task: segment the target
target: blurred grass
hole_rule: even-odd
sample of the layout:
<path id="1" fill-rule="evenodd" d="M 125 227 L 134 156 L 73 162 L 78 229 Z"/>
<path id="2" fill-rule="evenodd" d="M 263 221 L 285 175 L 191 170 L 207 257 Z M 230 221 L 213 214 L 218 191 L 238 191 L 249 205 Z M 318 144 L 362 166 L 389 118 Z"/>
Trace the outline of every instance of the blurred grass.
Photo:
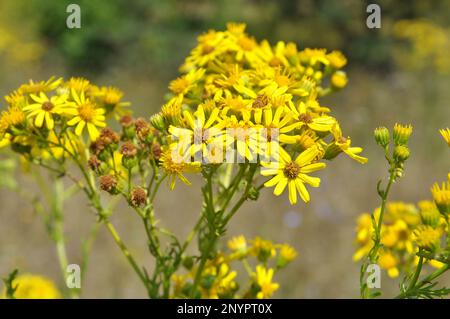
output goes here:
<path id="1" fill-rule="evenodd" d="M 11 50 L 12 45 L 0 46 L 0 92 L 4 95 L 29 78 L 44 79 L 52 75 L 62 76 L 83 75 L 96 83 L 113 85 L 122 89 L 137 115 L 147 117 L 155 112 L 163 102 L 168 81 L 176 76 L 178 67 L 195 43 L 197 35 L 210 28 L 224 29 L 226 21 L 244 21 L 249 24 L 248 31 L 259 39 L 295 41 L 302 47 L 323 47 L 343 50 L 348 57 L 349 85 L 345 90 L 323 100 L 323 104 L 330 107 L 355 145 L 363 146 L 370 163 L 363 166 L 341 157 L 329 165 L 333 168 L 321 174 L 322 187 L 311 191 L 312 202 L 291 207 L 285 197 L 274 197 L 269 190 L 264 190 L 260 201 L 247 203 L 231 223 L 228 235 L 260 236 L 294 245 L 300 254 L 294 264 L 281 273 L 279 279 L 283 287 L 276 297 L 311 298 L 345 298 L 358 296 L 359 265 L 352 262 L 355 217 L 378 206 L 375 186 L 378 179 L 386 174 L 383 156 L 373 141 L 372 130 L 379 125 L 392 126 L 396 121 L 413 124 L 412 155 L 406 166 L 406 175 L 393 187 L 392 200 L 416 201 L 430 198 L 429 188 L 433 182 L 443 180 L 448 172 L 448 151 L 437 130 L 449 125 L 450 78 L 430 68 L 412 71 L 398 66 L 394 56 L 398 43 L 392 36 L 392 24 L 399 19 L 426 18 L 448 29 L 449 2 L 439 1 L 382 2 L 382 29 L 370 30 L 365 27 L 365 2 L 356 0 L 334 1 L 143 1 L 79 1 L 82 11 L 82 30 L 65 29 L 65 7 L 70 1 L 21 0 L 0 2 L 0 30 L 8 30 L 19 43 L 35 43 L 44 49 L 27 61 L 17 60 Z M 62 284 L 52 242 L 47 238 L 43 224 L 28 205 L 12 191 L 3 188 L 0 193 L 0 274 L 4 275 L 15 267 L 31 272 L 42 273 Z M 102 229 L 93 249 L 83 297 L 144 297 L 145 293 L 106 233 Z M 157 215 L 162 224 L 185 236 L 193 224 L 200 208 L 199 176 L 192 187 L 179 184 L 173 192 L 165 188 L 157 202 Z M 66 212 L 70 262 L 78 262 L 80 257 L 79 244 L 95 218 L 80 195 L 68 201 Z M 151 265 L 140 223 L 125 206 L 121 206 L 112 218 L 127 243 L 143 263 Z M 26 191 L 39 194 L 28 178 L 18 174 L 18 184 Z M 382 285 L 389 296 L 396 292 L 398 284 L 383 276 Z M 287 219 L 298 219 L 298 227 L 287 228 Z M 0 33 L 0 44 L 5 42 L 5 33 Z"/>

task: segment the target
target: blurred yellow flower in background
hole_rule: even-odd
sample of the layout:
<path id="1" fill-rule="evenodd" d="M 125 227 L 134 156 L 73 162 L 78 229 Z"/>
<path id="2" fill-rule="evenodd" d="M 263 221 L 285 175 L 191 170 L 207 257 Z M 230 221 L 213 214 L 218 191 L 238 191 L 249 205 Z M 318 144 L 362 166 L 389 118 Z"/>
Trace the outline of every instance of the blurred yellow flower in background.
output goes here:
<path id="1" fill-rule="evenodd" d="M 29 274 L 23 274 L 14 279 L 12 283 L 12 288 L 17 288 L 13 296 L 18 299 L 58 299 L 62 297 L 61 294 L 52 281 L 45 277 L 37 275 Z M 5 292 L 3 292 L 3 299 L 5 296 Z"/>

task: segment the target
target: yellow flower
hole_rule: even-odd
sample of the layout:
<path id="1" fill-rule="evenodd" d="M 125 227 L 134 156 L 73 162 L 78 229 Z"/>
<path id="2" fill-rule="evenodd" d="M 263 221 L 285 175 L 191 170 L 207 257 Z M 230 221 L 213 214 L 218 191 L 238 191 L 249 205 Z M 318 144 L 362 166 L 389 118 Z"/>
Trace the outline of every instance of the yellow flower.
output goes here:
<path id="1" fill-rule="evenodd" d="M 75 102 L 75 106 L 69 108 L 65 110 L 65 113 L 74 116 L 74 117 L 66 123 L 70 126 L 76 125 L 75 132 L 76 135 L 81 136 L 85 127 L 87 127 L 88 133 L 91 141 L 95 141 L 100 134 L 97 127 L 106 127 L 104 112 L 106 111 L 102 108 L 98 108 L 90 99 L 86 98 L 83 90 L 80 95 L 72 88 L 72 96 Z"/>
<path id="2" fill-rule="evenodd" d="M 329 53 L 326 56 L 330 63 L 330 66 L 336 69 L 339 69 L 343 67 L 347 64 L 347 60 L 345 56 L 339 51 L 333 51 Z"/>
<path id="3" fill-rule="evenodd" d="M 162 152 L 160 160 L 161 166 L 166 174 L 167 174 L 169 178 L 170 188 L 172 190 L 174 189 L 177 176 L 183 182 L 187 185 L 191 185 L 191 184 L 182 173 L 190 173 L 199 172 L 201 168 L 199 163 L 195 162 L 191 163 L 180 160 L 173 159 L 174 153 L 172 149 L 168 148 Z"/>
<path id="4" fill-rule="evenodd" d="M 352 147 L 351 144 L 351 139 L 348 137 L 344 137 L 341 130 L 340 126 L 336 123 L 332 129 L 332 133 L 334 137 L 334 145 L 338 147 L 341 151 L 348 155 L 351 158 L 362 164 L 368 163 L 368 159 L 359 155 L 357 155 L 363 151 L 363 149 L 359 147 Z"/>
<path id="5" fill-rule="evenodd" d="M 357 221 L 356 234 L 356 243 L 360 246 L 352 257 L 353 261 L 357 261 L 360 260 L 369 253 L 373 245 L 372 238 L 373 230 L 373 226 L 372 222 L 371 215 L 366 212 L 358 217 Z"/>
<path id="6" fill-rule="evenodd" d="M 411 134 L 412 134 L 412 126 L 410 125 L 402 125 L 398 123 L 395 123 L 393 131 L 393 136 L 394 144 L 397 145 L 405 145 L 407 144 Z"/>
<path id="7" fill-rule="evenodd" d="M 201 69 L 193 69 L 191 70 L 186 74 L 170 82 L 169 87 L 170 90 L 174 93 L 178 95 L 184 95 L 186 94 L 194 88 L 197 81 L 199 81 L 203 77 L 205 73 L 205 69 L 199 68 Z"/>
<path id="8" fill-rule="evenodd" d="M 347 85 L 348 81 L 348 79 L 346 73 L 342 71 L 337 71 L 333 73 L 331 77 L 331 83 L 333 87 L 337 89 L 341 89 L 345 87 Z"/>
<path id="9" fill-rule="evenodd" d="M 442 183 L 442 187 L 439 187 L 439 183 L 435 183 L 431 189 L 431 192 L 436 205 L 441 213 L 446 216 L 450 213 L 450 181 L 447 181 Z"/>
<path id="10" fill-rule="evenodd" d="M 35 94 L 41 92 L 46 92 L 51 91 L 55 89 L 61 84 L 63 80 L 61 77 L 56 80 L 55 81 L 53 76 L 49 80 L 45 81 L 35 82 L 31 79 L 28 84 L 24 84 L 19 87 L 18 91 L 23 94 L 29 94 L 33 93 Z"/>
<path id="11" fill-rule="evenodd" d="M 247 243 L 245 237 L 242 235 L 231 238 L 228 242 L 228 246 L 232 251 L 236 251 L 241 253 L 245 253 L 247 250 Z"/>
<path id="12" fill-rule="evenodd" d="M 89 80 L 86 79 L 81 77 L 72 77 L 66 82 L 65 82 L 63 86 L 67 93 L 70 93 L 72 89 L 81 94 L 82 91 L 86 92 L 87 91 L 92 87 Z"/>
<path id="13" fill-rule="evenodd" d="M 23 124 L 25 121 L 25 114 L 22 109 L 16 106 L 11 106 L 13 107 L 9 107 L 7 111 L 3 111 L 0 118 L 0 135 L 5 132 L 11 127 L 17 126 Z"/>
<path id="14" fill-rule="evenodd" d="M 56 114 L 60 115 L 60 114 L 64 113 L 65 108 L 69 105 L 66 95 L 48 97 L 45 93 L 41 92 L 38 96 L 34 94 L 30 94 L 30 97 L 34 103 L 26 105 L 23 109 L 27 114 L 28 112 L 27 117 L 34 118 L 34 125 L 39 128 L 43 126 L 44 122 L 49 130 L 53 130 L 54 126 L 54 120 L 53 116 Z"/>
<path id="15" fill-rule="evenodd" d="M 26 104 L 27 100 L 27 98 L 23 93 L 18 90 L 16 90 L 9 94 L 10 95 L 5 96 L 5 100 L 8 104 L 10 106 L 18 106 L 20 107 Z"/>
<path id="16" fill-rule="evenodd" d="M 265 262 L 269 259 L 275 257 L 276 253 L 276 252 L 275 248 L 272 242 L 268 240 L 265 240 L 259 237 L 255 237 L 251 242 L 252 245 L 250 249 L 251 254 L 257 257 L 260 261 Z"/>
<path id="17" fill-rule="evenodd" d="M 399 275 L 398 262 L 397 258 L 391 253 L 387 252 L 382 252 L 380 255 L 378 262 L 381 268 L 386 269 L 388 272 L 389 277 L 394 278 L 398 277 Z"/>
<path id="18" fill-rule="evenodd" d="M 275 103 L 273 102 L 278 102 L 280 107 L 285 106 L 286 103 L 292 99 L 292 95 L 284 93 L 289 89 L 286 87 L 277 87 L 276 83 L 272 83 L 272 84 L 264 88 L 256 93 L 252 90 L 242 85 L 235 85 L 234 88 L 239 92 L 251 98 L 250 103 L 250 107 L 244 108 L 242 110 L 242 116 L 245 121 L 252 120 L 252 115 L 255 123 L 260 124 L 262 120 L 262 117 L 264 110 L 267 110 L 273 107 Z"/>
<path id="19" fill-rule="evenodd" d="M 261 265 L 258 265 L 256 268 L 255 281 L 259 288 L 259 291 L 256 296 L 259 299 L 270 298 L 273 294 L 279 288 L 279 284 L 272 281 L 274 273 L 274 269 L 268 268 L 268 269 Z"/>
<path id="20" fill-rule="evenodd" d="M 424 225 L 420 225 L 414 232 L 414 239 L 417 244 L 419 248 L 425 249 L 431 251 L 433 251 L 438 248 L 440 244 L 440 240 L 442 233 L 439 229 L 436 229 L 430 226 Z"/>
<path id="21" fill-rule="evenodd" d="M 450 146 L 450 128 L 444 128 L 446 129 L 441 129 L 440 132 L 442 136 L 446 143 Z"/>
<path id="22" fill-rule="evenodd" d="M 237 271 L 230 271 L 230 267 L 225 263 L 222 263 L 218 265 L 211 264 L 213 265 L 206 267 L 202 275 L 204 279 L 202 287 L 202 297 L 211 299 L 226 298 L 231 298 L 233 293 L 238 287 L 234 280 L 237 275 Z"/>
<path id="23" fill-rule="evenodd" d="M 289 63 L 285 55 L 285 50 L 286 44 L 282 41 L 278 42 L 272 50 L 272 48 L 267 40 L 263 40 L 260 45 L 261 49 L 259 54 L 266 63 L 271 67 L 288 67 Z"/>
<path id="24" fill-rule="evenodd" d="M 316 177 L 312 177 L 306 174 L 325 168 L 326 167 L 326 163 L 313 163 L 313 161 L 319 153 L 319 149 L 315 146 L 314 146 L 299 154 L 294 162 L 290 155 L 280 147 L 280 151 L 279 162 L 263 163 L 262 165 L 267 169 L 262 169 L 261 173 L 263 176 L 276 175 L 264 184 L 267 187 L 276 186 L 273 193 L 278 196 L 282 193 L 286 186 L 288 186 L 289 192 L 289 199 L 291 204 L 295 204 L 297 201 L 297 191 L 304 202 L 307 202 L 311 199 L 304 183 L 306 183 L 314 187 L 319 187 L 320 183 L 320 179 Z"/>
<path id="25" fill-rule="evenodd" d="M 189 162 L 193 156 L 195 162 L 223 162 L 223 158 L 224 136 L 219 126 L 215 124 L 218 118 L 219 109 L 213 109 L 211 114 L 207 117 L 202 105 L 199 105 L 197 110 L 193 115 L 188 111 L 184 111 L 184 120 L 187 124 L 187 128 L 181 128 L 173 126 L 169 126 L 169 132 L 176 141 L 175 147 L 179 148 L 179 152 L 181 152 L 184 160 Z"/>
<path id="26" fill-rule="evenodd" d="M 280 249 L 279 256 L 277 263 L 277 267 L 281 268 L 285 267 L 285 266 L 296 258 L 298 253 L 297 252 L 293 247 L 287 244 L 283 244 Z"/>
<path id="27" fill-rule="evenodd" d="M 41 276 L 29 274 L 24 274 L 19 276 L 12 282 L 12 286 L 17 288 L 14 295 L 16 299 L 57 299 L 61 298 L 61 294 L 55 286 L 53 282 L 46 278 Z M 5 297 L 5 292 L 3 294 Z"/>
<path id="28" fill-rule="evenodd" d="M 122 102 L 121 100 L 124 94 L 122 91 L 117 88 L 110 86 L 107 87 L 102 87 L 99 89 L 94 91 L 91 95 L 100 99 L 101 103 L 103 103 L 105 108 L 107 112 L 114 112 L 116 117 L 120 117 L 131 112 L 125 109 L 126 107 L 130 106 L 130 102 Z"/>
<path id="29" fill-rule="evenodd" d="M 308 127 L 312 130 L 319 132 L 330 132 L 336 124 L 336 119 L 330 116 L 326 115 L 318 115 L 308 110 L 309 106 L 302 101 L 299 104 L 297 108 L 290 106 L 291 110 L 293 111 L 295 116 L 298 121 L 298 127 L 300 128 L 304 126 Z"/>
<path id="30" fill-rule="evenodd" d="M 173 125 L 179 125 L 181 122 L 181 105 L 183 100 L 183 96 L 179 95 L 178 96 L 171 98 L 166 104 L 162 106 L 161 111 L 161 113 L 165 120 L 169 123 Z"/>
<path id="31" fill-rule="evenodd" d="M 227 45 L 223 41 L 224 37 L 224 33 L 211 30 L 203 34 L 198 38 L 199 44 L 192 50 L 190 54 L 186 59 L 183 65 L 180 69 L 185 72 L 187 72 L 196 67 L 202 67 L 213 61 L 228 49 Z"/>
<path id="32" fill-rule="evenodd" d="M 246 159 L 251 162 L 256 161 L 258 155 L 262 154 L 265 149 L 265 145 L 266 141 L 261 131 L 261 126 L 257 126 L 250 121 L 239 120 L 234 114 L 219 121 L 219 127 L 226 127 L 225 138 L 225 147 L 228 148 L 233 146 L 232 144 L 236 143 L 236 149 L 238 154 L 241 158 L 236 159 L 238 163 L 242 159 Z"/>

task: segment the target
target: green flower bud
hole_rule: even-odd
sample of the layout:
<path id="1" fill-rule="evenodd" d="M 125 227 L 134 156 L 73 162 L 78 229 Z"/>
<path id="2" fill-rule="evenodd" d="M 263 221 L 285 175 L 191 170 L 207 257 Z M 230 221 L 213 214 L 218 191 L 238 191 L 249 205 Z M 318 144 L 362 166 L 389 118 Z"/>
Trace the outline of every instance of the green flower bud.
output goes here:
<path id="1" fill-rule="evenodd" d="M 379 127 L 374 130 L 374 135 L 376 143 L 381 146 L 384 147 L 388 145 L 389 145 L 390 134 L 388 129 L 385 127 Z"/>
<path id="2" fill-rule="evenodd" d="M 332 143 L 327 146 L 327 147 L 324 154 L 323 159 L 330 160 L 334 159 L 336 157 L 341 153 L 342 153 L 342 149 L 334 143 Z"/>
<path id="3" fill-rule="evenodd" d="M 409 158 L 410 154 L 410 152 L 407 146 L 400 145 L 395 147 L 393 156 L 395 161 L 400 163 L 405 161 Z"/>
<path id="4" fill-rule="evenodd" d="M 163 115 L 160 113 L 158 113 L 151 116 L 150 121 L 153 127 L 161 131 L 165 131 L 166 126 L 165 123 Z"/>

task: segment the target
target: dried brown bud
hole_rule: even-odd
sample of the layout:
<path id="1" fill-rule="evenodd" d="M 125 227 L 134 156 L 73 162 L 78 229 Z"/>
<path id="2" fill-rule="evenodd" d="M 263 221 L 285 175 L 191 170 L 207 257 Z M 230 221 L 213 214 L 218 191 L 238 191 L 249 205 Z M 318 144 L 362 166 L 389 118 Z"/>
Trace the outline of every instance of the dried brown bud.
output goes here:
<path id="1" fill-rule="evenodd" d="M 150 131 L 150 126 L 148 122 L 143 118 L 138 118 L 135 122 L 136 132 L 138 136 L 141 140 L 143 140 L 149 135 Z"/>
<path id="2" fill-rule="evenodd" d="M 133 125 L 134 123 L 133 118 L 129 115 L 125 115 L 121 117 L 120 121 L 119 121 L 122 126 L 125 127 L 129 127 Z"/>
<path id="3" fill-rule="evenodd" d="M 139 187 L 135 187 L 132 191 L 131 193 L 130 204 L 134 207 L 139 207 L 145 204 L 146 202 L 147 194 L 145 190 L 143 188 Z"/>
<path id="4" fill-rule="evenodd" d="M 137 155 L 137 149 L 135 145 L 133 143 L 129 142 L 125 142 L 121 147 L 121 151 L 120 149 L 121 154 L 125 157 L 133 157 Z"/>
<path id="5" fill-rule="evenodd" d="M 114 176 L 110 175 L 104 175 L 99 178 L 100 184 L 100 188 L 105 191 L 111 194 L 114 194 L 116 191 L 117 184 L 117 180 Z"/>
<path id="6" fill-rule="evenodd" d="M 93 155 L 89 158 L 88 163 L 88 165 L 91 170 L 95 171 L 100 167 L 101 163 L 98 159 L 97 156 Z"/>
<path id="7" fill-rule="evenodd" d="M 98 139 L 92 142 L 91 141 L 90 148 L 91 152 L 96 155 L 97 155 L 102 151 L 104 150 L 106 146 L 103 140 L 99 138 Z"/>
<path id="8" fill-rule="evenodd" d="M 107 128 L 102 129 L 99 139 L 103 141 L 104 143 L 104 144 L 108 145 L 112 143 L 116 143 L 115 144 L 119 143 L 119 135 L 110 128 L 107 127 Z"/>
<path id="9" fill-rule="evenodd" d="M 151 149 L 152 155 L 154 159 L 159 160 L 161 156 L 162 150 L 160 144 L 158 142 L 154 142 L 151 147 Z"/>

